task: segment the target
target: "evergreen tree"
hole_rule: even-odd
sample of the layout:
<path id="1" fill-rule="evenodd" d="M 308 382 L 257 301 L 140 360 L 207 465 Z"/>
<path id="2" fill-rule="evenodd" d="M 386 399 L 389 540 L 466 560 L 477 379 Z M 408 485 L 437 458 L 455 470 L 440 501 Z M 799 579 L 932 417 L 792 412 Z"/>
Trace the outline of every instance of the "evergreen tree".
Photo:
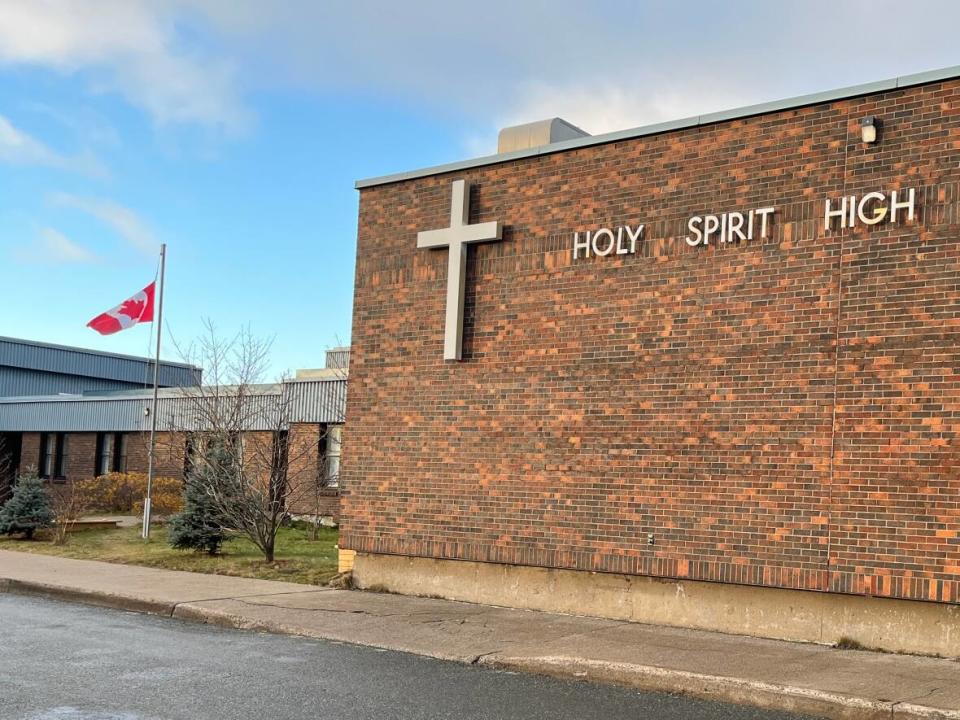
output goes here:
<path id="1" fill-rule="evenodd" d="M 208 474 L 219 471 L 217 466 L 203 463 L 201 467 L 189 473 L 185 484 L 185 499 L 183 511 L 170 518 L 168 525 L 168 540 L 171 546 L 178 549 L 202 550 L 211 555 L 217 554 L 226 538 L 225 522 L 222 513 L 207 490 Z"/>
<path id="2" fill-rule="evenodd" d="M 0 511 L 0 534 L 24 533 L 26 539 L 32 539 L 35 530 L 49 527 L 53 524 L 54 516 L 42 481 L 36 475 L 21 477 L 15 486 L 12 495 Z"/>

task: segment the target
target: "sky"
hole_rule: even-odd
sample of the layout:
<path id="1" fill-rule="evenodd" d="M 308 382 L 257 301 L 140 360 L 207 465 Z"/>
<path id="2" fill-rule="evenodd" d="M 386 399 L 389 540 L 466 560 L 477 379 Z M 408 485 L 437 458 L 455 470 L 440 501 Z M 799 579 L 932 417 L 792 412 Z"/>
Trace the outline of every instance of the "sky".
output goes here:
<path id="1" fill-rule="evenodd" d="M 270 373 L 322 366 L 325 348 L 349 344 L 358 200 L 354 180 L 495 153 L 497 132 L 503 126 L 559 116 L 594 134 L 960 64 L 960 3 L 917 0 L 746 1 L 490 0 L 480 3 L 432 0 L 0 0 L 0 335 L 141 355 L 151 354 L 151 324 L 102 338 L 84 325 L 155 278 L 160 242 L 168 245 L 163 356 L 176 361 L 209 320 L 225 338 L 243 328 L 273 341 Z"/>

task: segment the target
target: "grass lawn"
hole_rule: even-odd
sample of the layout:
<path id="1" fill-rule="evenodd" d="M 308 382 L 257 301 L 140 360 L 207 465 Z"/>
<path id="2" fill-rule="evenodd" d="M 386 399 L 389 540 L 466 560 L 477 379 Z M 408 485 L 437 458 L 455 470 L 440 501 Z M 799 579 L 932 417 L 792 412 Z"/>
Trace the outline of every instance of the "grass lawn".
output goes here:
<path id="1" fill-rule="evenodd" d="M 0 550 L 12 550 L 144 566 L 319 585 L 325 584 L 337 573 L 337 529 L 321 528 L 318 541 L 311 540 L 311 530 L 303 525 L 280 528 L 277 540 L 275 563 L 266 563 L 257 549 L 246 538 L 234 538 L 225 543 L 220 555 L 212 557 L 202 553 L 172 549 L 168 544 L 165 525 L 151 528 L 151 540 L 145 543 L 140 536 L 140 527 L 83 531 L 70 534 L 67 544 L 59 547 L 44 538 L 28 541 L 0 536 Z"/>

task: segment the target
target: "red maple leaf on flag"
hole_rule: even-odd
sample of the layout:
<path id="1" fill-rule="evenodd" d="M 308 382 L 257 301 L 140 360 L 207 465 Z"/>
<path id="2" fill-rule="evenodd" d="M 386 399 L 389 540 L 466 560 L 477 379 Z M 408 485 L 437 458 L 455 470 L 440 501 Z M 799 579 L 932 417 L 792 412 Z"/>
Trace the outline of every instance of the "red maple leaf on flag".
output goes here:
<path id="1" fill-rule="evenodd" d="M 146 299 L 141 297 L 135 297 L 126 300 L 117 308 L 117 312 L 139 321 L 143 320 L 142 316 L 146 305 Z"/>

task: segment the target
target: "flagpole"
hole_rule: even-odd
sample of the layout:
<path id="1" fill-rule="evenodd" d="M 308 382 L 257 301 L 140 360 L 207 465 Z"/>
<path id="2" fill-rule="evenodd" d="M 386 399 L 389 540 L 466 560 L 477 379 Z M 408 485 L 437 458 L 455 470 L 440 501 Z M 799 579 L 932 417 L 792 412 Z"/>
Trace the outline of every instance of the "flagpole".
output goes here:
<path id="1" fill-rule="evenodd" d="M 156 320 L 157 335 L 153 382 L 153 396 L 151 414 L 151 423 L 149 439 L 147 483 L 143 512 L 142 536 L 144 540 L 148 540 L 150 536 L 150 528 L 152 488 L 154 473 L 155 445 L 155 439 L 157 423 L 158 387 L 161 344 L 165 270 L 166 244 L 163 243 L 160 250 L 160 279 L 158 309 Z"/>

